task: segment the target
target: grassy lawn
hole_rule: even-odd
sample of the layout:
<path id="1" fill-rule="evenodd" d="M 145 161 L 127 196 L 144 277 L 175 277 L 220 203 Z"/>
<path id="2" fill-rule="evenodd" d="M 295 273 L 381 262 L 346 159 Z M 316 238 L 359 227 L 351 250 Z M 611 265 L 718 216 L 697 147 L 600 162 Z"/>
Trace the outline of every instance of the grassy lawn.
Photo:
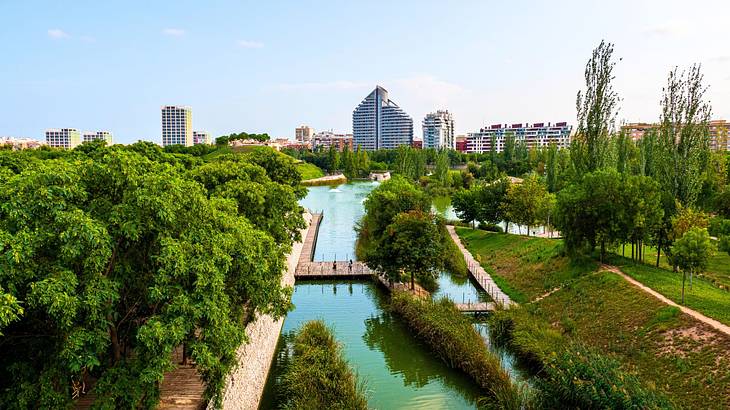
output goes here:
<path id="1" fill-rule="evenodd" d="M 313 164 L 304 162 L 296 163 L 297 170 L 302 174 L 302 180 L 308 180 L 318 178 L 324 176 L 324 172 L 320 168 Z"/>
<path id="2" fill-rule="evenodd" d="M 644 385 L 657 388 L 681 408 L 730 408 L 730 337 L 720 333 L 631 285 L 615 274 L 608 272 L 596 272 L 596 263 L 572 264 L 561 253 L 561 242 L 556 240 L 474 231 L 468 228 L 456 228 L 469 249 L 488 271 L 508 286 L 504 291 L 522 298 L 524 306 L 518 310 L 525 321 L 539 323 L 556 330 L 562 335 L 585 343 L 618 360 L 623 369 L 636 373 Z M 634 270 L 631 266 L 622 266 L 622 270 L 660 291 L 663 276 L 672 277 L 671 272 L 637 264 Z M 713 292 L 721 290 L 698 280 L 695 284 L 695 293 L 702 295 L 719 295 Z M 706 314 L 713 312 L 722 316 L 721 300 L 697 296 L 697 302 L 702 299 L 712 307 Z M 538 302 L 525 304 L 524 300 L 530 300 L 562 284 L 560 290 Z M 555 342 L 538 332 L 533 336 L 541 343 L 548 345 Z M 725 311 L 730 311 L 729 299 L 724 299 Z"/>
<path id="3" fill-rule="evenodd" d="M 707 271 L 701 275 L 717 286 L 724 289 L 730 289 L 730 256 L 725 252 L 716 251 L 710 258 Z M 652 247 L 644 246 L 645 259 L 645 263 L 655 265 L 656 261 L 656 249 Z M 672 270 L 663 252 L 660 258 L 660 267 L 665 269 Z M 626 257 L 630 256 L 630 247 L 626 246 Z M 621 253 L 620 248 L 617 253 Z"/>
<path id="4" fill-rule="evenodd" d="M 686 282 L 685 292 L 685 305 L 723 323 L 730 325 L 730 292 L 719 288 L 705 278 L 695 277 L 693 281 L 693 288 L 689 289 L 689 277 Z M 614 257 L 612 263 L 620 267 L 623 272 L 677 303 L 681 303 L 682 272 L 673 272 L 668 269 L 662 269 L 652 266 L 632 263 L 628 258 Z"/>
<path id="5" fill-rule="evenodd" d="M 467 248 L 482 265 L 504 292 L 518 303 L 525 303 L 588 272 L 595 270 L 597 264 L 593 262 L 578 264 L 572 263 L 566 258 L 553 258 L 562 245 L 560 241 L 522 236 L 494 233 L 457 226 L 456 230 Z"/>

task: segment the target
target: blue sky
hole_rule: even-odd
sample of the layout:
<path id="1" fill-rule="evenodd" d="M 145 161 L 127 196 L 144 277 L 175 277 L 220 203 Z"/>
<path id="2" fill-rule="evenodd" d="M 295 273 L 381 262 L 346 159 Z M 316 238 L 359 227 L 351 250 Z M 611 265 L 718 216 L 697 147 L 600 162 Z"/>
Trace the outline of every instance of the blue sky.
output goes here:
<path id="1" fill-rule="evenodd" d="M 160 106 L 168 104 L 191 105 L 195 130 L 208 130 L 216 136 L 236 131 L 267 132 L 274 136 L 291 137 L 298 124 L 351 133 L 351 110 L 378 84 L 389 90 L 391 98 L 414 118 L 417 138 L 421 136 L 420 121 L 427 112 L 444 108 L 453 111 L 459 135 L 496 122 L 575 121 L 575 95 L 582 86 L 585 61 L 602 38 L 615 43 L 618 62 L 615 84 L 622 100 L 619 119 L 650 121 L 658 119 L 661 88 L 671 67 L 702 63 L 715 118 L 730 118 L 730 1 L 550 1 L 256 1 L 0 1 L 0 135 L 42 138 L 45 128 L 72 127 L 82 130 L 108 129 L 114 133 L 116 142 L 130 143 L 140 139 L 160 141 Z"/>

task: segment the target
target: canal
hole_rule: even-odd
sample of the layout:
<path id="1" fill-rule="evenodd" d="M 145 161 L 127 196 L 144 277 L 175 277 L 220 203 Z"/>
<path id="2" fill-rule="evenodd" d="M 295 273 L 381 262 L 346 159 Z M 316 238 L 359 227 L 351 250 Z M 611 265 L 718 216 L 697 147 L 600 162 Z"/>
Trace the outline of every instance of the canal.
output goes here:
<path id="1" fill-rule="evenodd" d="M 386 293 L 370 281 L 299 281 L 295 286 L 292 302 L 296 306 L 286 317 L 272 368 L 263 397 L 261 409 L 278 408 L 277 382 L 285 364 L 285 350 L 293 332 L 306 321 L 320 319 L 331 327 L 342 346 L 345 357 L 365 384 L 370 408 L 382 409 L 443 409 L 475 409 L 481 395 L 480 390 L 469 378 L 457 371 L 450 369 L 409 333 L 407 327 L 385 309 Z M 354 259 L 355 225 L 364 213 L 363 203 L 368 194 L 378 183 L 356 182 L 333 187 L 310 187 L 308 196 L 300 203 L 310 210 L 324 213 L 315 252 L 315 260 Z M 467 278 L 461 278 L 443 272 L 437 280 L 435 295 L 448 297 L 458 302 L 462 300 L 486 300 L 487 296 Z M 475 324 L 485 336 L 488 331 L 483 324 Z M 505 364 L 512 364 L 507 356 Z"/>

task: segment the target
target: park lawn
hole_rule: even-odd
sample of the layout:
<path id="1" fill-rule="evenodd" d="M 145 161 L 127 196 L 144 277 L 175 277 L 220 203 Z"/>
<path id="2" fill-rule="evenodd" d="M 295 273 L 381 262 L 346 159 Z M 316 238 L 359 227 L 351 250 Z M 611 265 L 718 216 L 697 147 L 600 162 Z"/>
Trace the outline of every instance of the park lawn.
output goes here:
<path id="1" fill-rule="evenodd" d="M 687 278 L 685 289 L 685 306 L 702 313 L 725 324 L 730 325 L 730 292 L 716 286 L 706 278 L 695 276 L 692 290 L 689 286 L 689 278 Z M 628 258 L 615 257 L 612 262 L 619 267 L 623 272 L 675 302 L 681 305 L 682 273 L 643 264 L 631 262 Z"/>
<path id="2" fill-rule="evenodd" d="M 566 256 L 561 256 L 561 242 L 557 240 L 475 231 L 468 228 L 457 228 L 458 233 L 471 252 L 494 277 L 509 285 L 509 289 L 528 301 L 559 285 L 563 285 L 560 290 L 535 303 L 523 303 L 523 310 L 529 321 L 538 321 L 561 332 L 565 336 L 583 342 L 618 360 L 625 370 L 635 372 L 645 386 L 658 388 L 680 407 L 693 408 L 730 408 L 730 338 L 633 286 L 614 273 L 596 271 L 597 263 L 587 263 L 580 265 L 571 264 Z M 553 342 L 546 339 L 538 342 L 548 344 Z"/>
<path id="3" fill-rule="evenodd" d="M 707 270 L 701 276 L 706 278 L 715 285 L 723 289 L 730 289 L 730 255 L 725 252 L 715 251 L 709 259 Z M 655 265 L 656 261 L 656 248 L 645 246 L 644 251 L 645 255 L 644 262 L 648 264 Z M 666 269 L 671 270 L 672 268 L 669 264 L 663 251 L 660 258 L 660 267 Z M 630 247 L 627 246 L 625 255 L 630 257 Z"/>
<path id="4" fill-rule="evenodd" d="M 302 180 L 309 180 L 322 177 L 324 176 L 324 172 L 320 168 L 313 164 L 305 162 L 300 162 L 296 164 L 297 171 L 298 170 L 302 176 Z"/>
<path id="5" fill-rule="evenodd" d="M 456 231 L 467 248 L 493 278 L 503 291 L 518 303 L 525 303 L 573 280 L 585 273 L 596 269 L 597 264 L 591 261 L 581 264 L 572 263 L 567 257 L 553 258 L 563 244 L 558 240 L 488 232 L 462 227 L 456 227 Z"/>
<path id="6" fill-rule="evenodd" d="M 648 387 L 656 387 L 681 408 L 730 408 L 730 336 L 725 335 L 702 323 L 633 286 L 614 273 L 602 272 L 582 277 L 535 304 L 536 308 L 529 309 L 533 315 L 550 324 L 567 336 L 584 342 L 619 360 L 624 369 L 635 372 L 641 381 Z"/>

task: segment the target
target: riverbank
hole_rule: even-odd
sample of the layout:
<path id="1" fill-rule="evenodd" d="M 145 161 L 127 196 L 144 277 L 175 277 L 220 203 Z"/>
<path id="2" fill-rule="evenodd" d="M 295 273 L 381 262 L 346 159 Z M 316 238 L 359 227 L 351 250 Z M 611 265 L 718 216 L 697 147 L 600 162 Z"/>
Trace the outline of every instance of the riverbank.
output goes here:
<path id="1" fill-rule="evenodd" d="M 503 290 L 527 306 L 505 312 L 513 319 L 507 322 L 515 350 L 524 358 L 532 357 L 542 366 L 550 365 L 540 351 L 552 352 L 569 343 L 583 345 L 618 363 L 620 371 L 636 376 L 646 391 L 656 390 L 682 408 L 729 408 L 730 402 L 730 338 L 635 287 L 616 274 L 599 269 L 596 263 L 573 264 L 562 254 L 560 241 L 512 235 L 496 234 L 457 227 L 457 232 L 469 250 L 490 274 L 506 285 Z M 504 325 L 496 323 L 495 332 Z"/>
<path id="2" fill-rule="evenodd" d="M 259 407 L 268 375 L 270 371 L 279 338 L 285 317 L 275 318 L 268 314 L 259 314 L 256 320 L 246 326 L 246 332 L 247 342 L 241 345 L 237 352 L 237 367 L 227 376 L 222 397 L 222 409 L 254 409 Z M 293 287 L 295 282 L 295 271 L 304 246 L 303 240 L 294 244 L 287 258 L 286 272 L 282 276 L 281 283 L 282 287 Z M 308 213 L 304 213 L 306 228 L 300 231 L 302 239 L 306 238 L 311 224 L 312 216 Z M 207 408 L 212 409 L 211 404 Z"/>
<path id="3" fill-rule="evenodd" d="M 305 186 L 337 185 L 347 183 L 347 179 L 344 174 L 337 174 L 335 175 L 329 175 L 317 178 L 310 179 L 301 181 L 301 184 Z"/>

